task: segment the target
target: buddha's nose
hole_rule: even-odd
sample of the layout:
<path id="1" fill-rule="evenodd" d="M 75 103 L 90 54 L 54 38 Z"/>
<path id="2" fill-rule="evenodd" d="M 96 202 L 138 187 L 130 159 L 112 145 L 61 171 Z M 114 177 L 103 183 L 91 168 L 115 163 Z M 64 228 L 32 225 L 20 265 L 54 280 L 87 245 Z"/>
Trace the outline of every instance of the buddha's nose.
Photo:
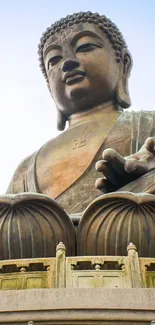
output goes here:
<path id="1" fill-rule="evenodd" d="M 79 63 L 76 59 L 68 59 L 64 60 L 62 64 L 62 68 L 63 72 L 65 72 L 73 70 L 78 67 L 79 67 L 80 64 Z"/>

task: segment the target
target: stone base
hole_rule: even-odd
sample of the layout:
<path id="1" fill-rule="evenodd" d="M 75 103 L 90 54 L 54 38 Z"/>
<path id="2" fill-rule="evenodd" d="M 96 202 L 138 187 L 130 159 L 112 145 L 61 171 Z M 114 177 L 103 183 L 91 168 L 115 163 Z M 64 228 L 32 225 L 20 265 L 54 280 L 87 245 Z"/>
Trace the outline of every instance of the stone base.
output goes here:
<path id="1" fill-rule="evenodd" d="M 0 291 L 0 324 L 11 324 L 16 325 L 27 324 L 30 320 L 34 322 L 34 325 L 44 324 L 86 324 L 104 324 L 108 325 L 113 324 L 119 324 L 123 325 L 130 324 L 137 324 L 139 321 L 141 325 L 148 324 L 153 320 L 155 320 L 155 289 L 142 289 L 134 288 L 132 289 L 38 289 L 7 291 Z"/>

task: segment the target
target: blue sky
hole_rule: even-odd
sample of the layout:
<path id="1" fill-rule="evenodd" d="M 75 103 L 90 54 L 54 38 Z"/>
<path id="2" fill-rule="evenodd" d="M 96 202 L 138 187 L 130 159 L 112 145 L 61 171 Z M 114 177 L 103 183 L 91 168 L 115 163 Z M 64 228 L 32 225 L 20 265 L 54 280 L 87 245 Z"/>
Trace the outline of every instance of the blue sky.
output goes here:
<path id="1" fill-rule="evenodd" d="M 1 67 L 0 84 L 1 94 L 0 98 L 1 114 L 1 126 L 0 130 L 1 148 L 0 173 L 0 193 L 4 193 L 10 180 L 14 170 L 23 158 L 39 148 L 44 143 L 57 134 L 55 108 L 44 80 L 39 69 L 37 54 L 37 46 L 42 33 L 52 22 L 74 12 L 91 10 L 93 12 L 98 12 L 107 16 L 118 25 L 125 38 L 133 58 L 134 63 L 129 86 L 133 105 L 132 109 L 155 110 L 154 97 L 155 57 L 155 42 L 154 38 L 155 30 L 155 0 L 130 0 L 126 1 L 118 0 L 98 0 L 94 1 L 90 0 L 67 1 L 31 0 L 24 1 L 10 0 L 0 1 L 0 2 L 0 30 L 1 48 L 0 57 Z"/>

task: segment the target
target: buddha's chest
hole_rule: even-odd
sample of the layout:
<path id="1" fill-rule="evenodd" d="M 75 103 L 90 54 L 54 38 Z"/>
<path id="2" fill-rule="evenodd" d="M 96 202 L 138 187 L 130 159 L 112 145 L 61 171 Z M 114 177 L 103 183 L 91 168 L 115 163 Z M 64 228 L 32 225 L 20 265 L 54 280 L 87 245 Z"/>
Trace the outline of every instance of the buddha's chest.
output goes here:
<path id="1" fill-rule="evenodd" d="M 110 121 L 112 123 L 106 123 L 106 127 L 103 127 L 103 122 L 97 119 L 96 120 L 82 124 L 70 129 L 61 136 L 50 142 L 44 147 L 43 147 L 38 156 L 36 166 L 36 174 L 39 188 L 41 193 L 43 193 L 53 198 L 56 198 L 73 184 L 87 171 L 93 160 L 103 143 L 113 123 L 114 122 Z"/>
<path id="2" fill-rule="evenodd" d="M 102 142 L 103 136 L 99 131 L 99 126 L 97 122 L 94 122 L 90 124 L 81 125 L 80 127 L 73 129 L 66 133 L 61 137 L 50 143 L 40 152 L 37 159 L 36 170 L 37 178 L 39 187 L 42 192 L 51 197 L 56 198 L 80 177 L 88 167 Z"/>

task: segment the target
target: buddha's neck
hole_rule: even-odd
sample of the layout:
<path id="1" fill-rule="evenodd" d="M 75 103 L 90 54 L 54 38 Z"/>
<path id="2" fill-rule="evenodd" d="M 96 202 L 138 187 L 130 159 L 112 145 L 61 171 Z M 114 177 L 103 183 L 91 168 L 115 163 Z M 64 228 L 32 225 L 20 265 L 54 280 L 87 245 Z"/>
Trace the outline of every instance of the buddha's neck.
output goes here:
<path id="1" fill-rule="evenodd" d="M 70 116 L 69 119 L 69 127 L 75 126 L 76 124 L 80 124 L 86 122 L 90 120 L 94 120 L 92 119 L 97 118 L 106 114 L 113 113 L 117 112 L 118 114 L 122 112 L 115 106 L 117 105 L 112 102 L 107 102 L 107 103 L 93 107 L 92 109 L 82 112 L 77 113 Z"/>

